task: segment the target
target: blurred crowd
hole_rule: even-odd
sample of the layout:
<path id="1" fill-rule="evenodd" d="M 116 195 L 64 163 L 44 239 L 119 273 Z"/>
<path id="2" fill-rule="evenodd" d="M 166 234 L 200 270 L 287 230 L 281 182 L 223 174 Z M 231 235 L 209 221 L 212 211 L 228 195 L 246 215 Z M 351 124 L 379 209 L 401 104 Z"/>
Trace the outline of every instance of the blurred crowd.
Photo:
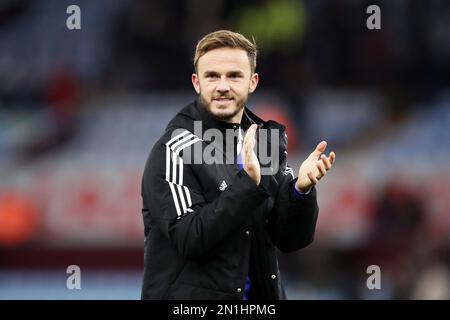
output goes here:
<path id="1" fill-rule="evenodd" d="M 262 87 L 279 89 L 300 96 L 302 91 L 316 85 L 345 86 L 376 86 L 393 95 L 404 94 L 416 99 L 423 98 L 449 84 L 450 64 L 449 26 L 450 4 L 446 0 L 420 1 L 412 0 L 386 1 L 272 0 L 231 2 L 219 0 L 205 2 L 193 0 L 165 1 L 131 0 L 112 0 L 107 5 L 90 1 L 64 1 L 46 0 L 39 2 L 23 0 L 4 0 L 0 6 L 2 49 L 0 53 L 1 99 L 41 96 L 51 79 L 63 69 L 88 87 L 121 90 L 152 90 L 185 89 L 192 67 L 192 56 L 196 42 L 205 34 L 219 28 L 229 28 L 254 37 L 261 49 L 258 66 L 259 72 L 264 75 Z M 74 3 L 80 6 L 82 17 L 82 30 L 69 32 L 65 25 L 67 5 Z M 372 31 L 366 28 L 366 9 L 371 3 L 381 6 L 381 30 Z"/>
<path id="2" fill-rule="evenodd" d="M 288 125 L 290 162 L 294 169 L 317 141 L 325 138 L 337 153 L 336 171 L 319 192 L 320 217 L 315 243 L 299 253 L 279 256 L 290 298 L 323 299 L 450 299 L 450 167 L 448 160 L 450 153 L 450 2 L 445 0 L 398 0 L 394 1 L 322 0 L 207 1 L 189 0 L 158 1 L 150 0 L 112 0 L 107 2 L 82 0 L 2 0 L 0 4 L 0 272 L 17 268 L 43 268 L 54 247 L 77 250 L 76 257 L 83 258 L 83 250 L 103 252 L 116 248 L 128 251 L 129 269 L 141 271 L 143 230 L 140 214 L 140 177 L 149 149 L 172 115 L 194 97 L 190 82 L 193 55 L 197 41 L 206 33 L 219 29 L 232 29 L 254 38 L 260 49 L 256 71 L 262 76 L 258 89 L 248 104 L 264 118 L 277 120 Z M 379 264 L 382 278 L 382 290 L 368 290 L 366 267 Z M 75 3 L 81 8 L 81 30 L 68 30 L 66 7 Z M 381 30 L 368 30 L 366 9 L 371 3 L 381 7 Z M 28 260 L 23 255 L 44 248 L 47 253 L 40 261 Z M 97 267 L 119 266 L 112 250 Z M 8 297 L 3 291 L 0 281 L 0 297 Z M 57 262 L 47 264 L 59 268 Z"/>

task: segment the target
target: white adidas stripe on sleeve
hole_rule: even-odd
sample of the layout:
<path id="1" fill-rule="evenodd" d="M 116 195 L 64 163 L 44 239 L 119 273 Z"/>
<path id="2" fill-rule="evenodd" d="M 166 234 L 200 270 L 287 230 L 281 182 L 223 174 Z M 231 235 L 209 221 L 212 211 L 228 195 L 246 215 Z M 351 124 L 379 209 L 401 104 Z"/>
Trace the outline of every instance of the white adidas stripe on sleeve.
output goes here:
<path id="1" fill-rule="evenodd" d="M 182 150 L 197 142 L 202 140 L 186 130 L 171 139 L 166 143 L 166 180 L 169 184 L 174 202 L 178 217 L 179 217 L 188 212 L 193 212 L 190 208 L 192 205 L 192 201 L 189 189 L 183 185 L 183 170 L 184 166 L 183 159 L 178 155 Z"/>

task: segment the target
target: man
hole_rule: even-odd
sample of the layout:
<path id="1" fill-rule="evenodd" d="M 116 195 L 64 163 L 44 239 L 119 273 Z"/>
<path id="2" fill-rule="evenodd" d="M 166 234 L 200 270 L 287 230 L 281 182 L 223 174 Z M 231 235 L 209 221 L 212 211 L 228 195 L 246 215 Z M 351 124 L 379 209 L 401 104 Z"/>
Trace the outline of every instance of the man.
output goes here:
<path id="1" fill-rule="evenodd" d="M 199 98 L 179 112 L 169 123 L 164 134 L 154 145 L 145 168 L 142 181 L 143 215 L 145 230 L 145 266 L 142 293 L 142 299 L 285 299 L 276 254 L 276 247 L 285 253 L 303 248 L 312 242 L 318 213 L 315 184 L 327 173 L 335 159 L 335 153 L 325 156 L 326 141 L 322 141 L 302 164 L 296 180 L 286 162 L 287 137 L 284 132 L 285 127 L 273 121 L 264 122 L 245 107 L 248 95 L 256 89 L 260 77 L 255 72 L 257 51 L 255 45 L 240 34 L 223 30 L 206 35 L 197 45 L 194 60 L 195 71 L 191 80 Z M 268 164 L 261 165 L 263 145 L 278 156 Z M 207 139 L 211 134 L 227 136 L 230 130 L 236 133 L 231 140 Z M 258 144 L 258 156 L 253 149 Z M 257 133 L 267 131 L 265 136 Z M 211 162 L 207 154 L 215 159 Z"/>

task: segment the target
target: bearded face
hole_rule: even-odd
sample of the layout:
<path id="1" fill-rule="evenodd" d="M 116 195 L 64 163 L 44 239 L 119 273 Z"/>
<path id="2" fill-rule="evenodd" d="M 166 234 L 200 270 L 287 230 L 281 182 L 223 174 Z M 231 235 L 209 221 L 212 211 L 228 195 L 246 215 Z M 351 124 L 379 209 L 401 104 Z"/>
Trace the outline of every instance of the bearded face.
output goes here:
<path id="1" fill-rule="evenodd" d="M 199 96 L 200 100 L 210 114 L 222 121 L 236 123 L 240 123 L 244 107 L 250 93 L 255 90 L 259 79 L 257 74 L 251 72 L 250 61 L 245 51 L 240 49 L 228 48 L 221 48 L 209 51 L 200 58 L 197 66 L 198 74 L 192 74 L 192 81 L 195 89 Z"/>

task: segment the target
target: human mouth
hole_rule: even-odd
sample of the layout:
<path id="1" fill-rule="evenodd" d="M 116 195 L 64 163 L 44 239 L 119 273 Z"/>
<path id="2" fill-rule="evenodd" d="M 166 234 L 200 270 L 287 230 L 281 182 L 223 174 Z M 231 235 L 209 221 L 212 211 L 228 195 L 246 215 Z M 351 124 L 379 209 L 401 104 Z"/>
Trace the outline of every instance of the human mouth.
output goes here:
<path id="1" fill-rule="evenodd" d="M 219 97 L 221 98 L 216 98 L 212 100 L 217 101 L 223 103 L 228 103 L 232 101 L 233 99 L 234 98 L 223 97 Z"/>

